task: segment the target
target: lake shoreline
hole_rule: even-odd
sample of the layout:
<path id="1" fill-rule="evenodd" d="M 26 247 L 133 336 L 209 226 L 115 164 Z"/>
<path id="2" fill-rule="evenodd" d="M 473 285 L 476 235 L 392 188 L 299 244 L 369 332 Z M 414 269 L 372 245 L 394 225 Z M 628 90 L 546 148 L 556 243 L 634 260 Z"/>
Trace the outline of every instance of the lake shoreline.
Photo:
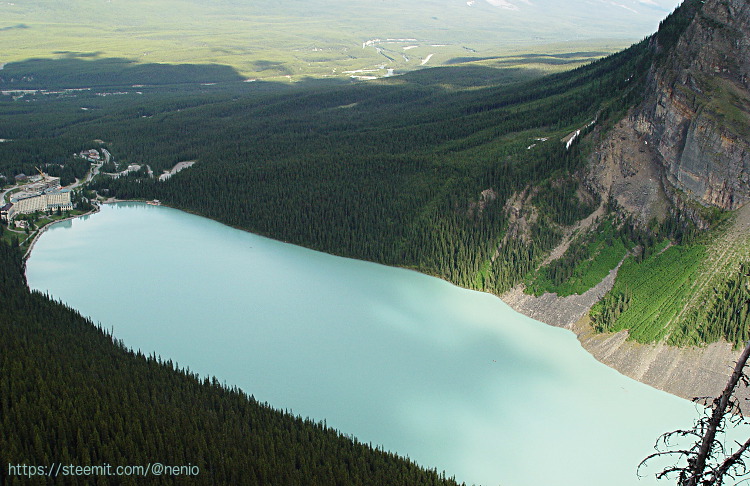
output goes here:
<path id="1" fill-rule="evenodd" d="M 38 229 L 32 239 L 23 257 L 24 261 L 28 260 L 34 247 L 41 235 L 45 233 L 49 227 L 61 222 L 70 221 L 75 219 L 81 217 L 89 215 L 94 214 L 100 210 L 100 206 L 96 205 L 93 209 L 88 212 L 83 214 L 66 217 L 66 218 L 51 222 Z"/>
<path id="2" fill-rule="evenodd" d="M 694 397 L 718 396 L 723 389 L 736 359 L 736 353 L 727 342 L 713 343 L 703 348 L 695 347 L 678 348 L 662 344 L 643 344 L 628 340 L 627 330 L 616 333 L 599 333 L 594 330 L 588 317 L 588 310 L 613 286 L 617 271 L 617 267 L 598 284 L 584 294 L 562 297 L 548 293 L 538 297 L 524 293 L 522 284 L 501 295 L 493 294 L 514 310 L 525 316 L 554 327 L 564 328 L 574 333 L 582 347 L 597 360 L 624 375 L 655 388 L 691 401 Z M 28 259 L 38 239 L 53 223 L 39 229 L 23 258 Z M 147 204 L 145 200 L 108 198 L 101 204 L 138 203 Z M 161 203 L 159 205 L 202 217 L 207 216 Z M 226 225 L 246 232 L 273 239 L 271 236 L 253 232 L 245 228 Z M 101 208 L 97 206 L 92 212 L 60 220 L 65 221 L 98 212 Z M 395 266 L 433 277 L 438 277 L 409 267 Z M 750 392 L 745 391 L 743 397 L 750 397 Z M 226 223 L 208 218 L 225 225 Z"/>
<path id="3" fill-rule="evenodd" d="M 627 330 L 614 333 L 599 333 L 593 327 L 587 312 L 614 284 L 618 266 L 598 284 L 584 294 L 562 297 L 548 293 L 538 297 L 523 293 L 523 286 L 519 286 L 498 297 L 516 311 L 551 326 L 564 328 L 574 333 L 585 350 L 600 362 L 624 375 L 650 386 L 691 401 L 696 397 L 715 397 L 721 394 L 730 375 L 740 351 L 733 350 L 732 345 L 725 341 L 710 344 L 704 347 L 673 347 L 663 343 L 643 344 L 628 339 L 629 335 Z M 750 398 L 750 390 L 744 387 L 739 390 L 739 398 Z"/>
<path id="4" fill-rule="evenodd" d="M 469 483 L 496 484 L 498 477 L 512 484 L 598 484 L 603 477 L 614 486 L 630 486 L 634 468 L 661 432 L 692 421 L 695 408 L 684 400 L 636 382 L 597 362 L 579 346 L 575 336 L 521 315 L 492 295 L 467 290 L 418 272 L 339 257 L 273 240 L 171 208 L 127 203 L 103 206 L 96 216 L 53 228 L 35 247 L 26 271 L 30 288 L 54 297 L 110 329 L 128 347 L 157 355 L 250 392 L 262 402 L 289 409 L 388 450 L 409 454 L 417 463 L 442 468 Z M 555 467 L 537 471 L 522 465 L 534 459 L 526 454 L 543 435 L 558 450 Z M 579 454 L 587 444 L 597 444 L 596 456 Z M 88 285 L 108 275 L 113 285 Z M 128 300 L 114 298 L 127 290 Z M 572 435 L 581 445 L 571 446 Z"/>

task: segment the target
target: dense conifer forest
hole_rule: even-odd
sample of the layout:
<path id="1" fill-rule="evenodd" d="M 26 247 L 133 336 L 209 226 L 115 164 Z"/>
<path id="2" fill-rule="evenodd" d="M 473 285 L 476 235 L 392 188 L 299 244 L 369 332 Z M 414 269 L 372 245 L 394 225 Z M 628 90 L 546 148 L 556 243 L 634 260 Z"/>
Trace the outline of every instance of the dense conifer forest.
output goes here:
<path id="1" fill-rule="evenodd" d="M 157 173 L 182 160 L 199 160 L 195 166 L 164 183 L 137 174 L 115 180 L 100 179 L 92 188 L 119 198 L 151 198 L 271 237 L 338 254 L 414 268 L 468 287 L 500 292 L 515 284 L 557 240 L 559 228 L 596 209 L 595 196 L 578 197 L 586 191 L 577 175 L 585 159 L 575 141 L 568 149 L 559 140 L 578 128 L 589 131 L 629 105 L 640 84 L 630 76 L 648 62 L 648 52 L 641 44 L 621 54 L 567 74 L 547 77 L 528 84 L 449 92 L 437 86 L 415 86 L 393 82 L 326 89 L 205 105 L 174 112 L 152 107 L 145 120 L 98 120 L 96 130 L 102 131 L 101 122 L 119 125 L 109 130 L 108 148 L 129 163 L 149 164 Z M 533 186 L 539 216 L 529 229 L 530 246 L 516 252 L 510 237 L 501 246 L 508 227 L 507 200 Z M 493 257 L 498 250 L 510 258 Z"/>

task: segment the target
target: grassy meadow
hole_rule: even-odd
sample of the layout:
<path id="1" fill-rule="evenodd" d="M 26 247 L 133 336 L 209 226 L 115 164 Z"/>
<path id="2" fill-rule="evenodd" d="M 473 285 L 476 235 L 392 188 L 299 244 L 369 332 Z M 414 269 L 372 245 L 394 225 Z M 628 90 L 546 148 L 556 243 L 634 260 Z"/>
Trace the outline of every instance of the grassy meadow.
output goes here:
<path id="1" fill-rule="evenodd" d="M 536 74 L 566 70 L 619 50 L 639 39 L 638 24 L 631 29 L 607 28 L 610 22 L 603 18 L 594 29 L 578 11 L 578 18 L 549 7 L 543 13 L 533 10 L 513 12 L 481 2 L 469 7 L 466 3 L 426 0 L 400 5 L 391 0 L 376 2 L 334 0 L 305 2 L 293 1 L 275 5 L 226 0 L 208 3 L 189 0 L 168 0 L 156 3 L 139 0 L 130 1 L 76 0 L 63 4 L 35 1 L 0 4 L 0 41 L 4 47 L 0 59 L 0 64 L 33 59 L 126 59 L 135 63 L 216 64 L 233 67 L 244 78 L 286 82 L 312 78 L 382 77 L 428 67 L 465 64 L 508 69 L 521 68 Z"/>

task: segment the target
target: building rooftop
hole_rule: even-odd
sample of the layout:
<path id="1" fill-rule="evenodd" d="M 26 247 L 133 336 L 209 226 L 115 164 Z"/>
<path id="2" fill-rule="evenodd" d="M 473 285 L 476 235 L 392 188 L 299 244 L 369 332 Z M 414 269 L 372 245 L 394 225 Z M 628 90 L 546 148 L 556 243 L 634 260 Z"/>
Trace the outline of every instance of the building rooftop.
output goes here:
<path id="1" fill-rule="evenodd" d="M 21 200 L 40 196 L 42 194 L 41 193 L 19 192 L 20 193 L 13 194 L 11 197 L 11 202 L 16 202 Z"/>

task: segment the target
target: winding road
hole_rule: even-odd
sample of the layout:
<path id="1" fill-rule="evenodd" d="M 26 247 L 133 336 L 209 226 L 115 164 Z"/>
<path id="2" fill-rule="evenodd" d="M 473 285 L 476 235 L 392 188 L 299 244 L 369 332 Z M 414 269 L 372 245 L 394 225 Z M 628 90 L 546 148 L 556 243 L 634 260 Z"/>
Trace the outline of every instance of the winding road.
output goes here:
<path id="1" fill-rule="evenodd" d="M 97 164 L 93 164 L 85 179 L 81 180 L 76 180 L 76 182 L 68 186 L 67 189 L 74 189 L 82 185 L 91 181 L 98 173 L 103 163 L 99 163 Z M 23 186 L 21 185 L 17 184 L 9 188 L 5 189 L 0 197 L 0 206 L 7 204 L 6 198 L 7 194 Z M 104 163 L 108 163 L 111 159 L 111 154 L 105 149 L 101 149 L 104 155 L 105 159 Z"/>

